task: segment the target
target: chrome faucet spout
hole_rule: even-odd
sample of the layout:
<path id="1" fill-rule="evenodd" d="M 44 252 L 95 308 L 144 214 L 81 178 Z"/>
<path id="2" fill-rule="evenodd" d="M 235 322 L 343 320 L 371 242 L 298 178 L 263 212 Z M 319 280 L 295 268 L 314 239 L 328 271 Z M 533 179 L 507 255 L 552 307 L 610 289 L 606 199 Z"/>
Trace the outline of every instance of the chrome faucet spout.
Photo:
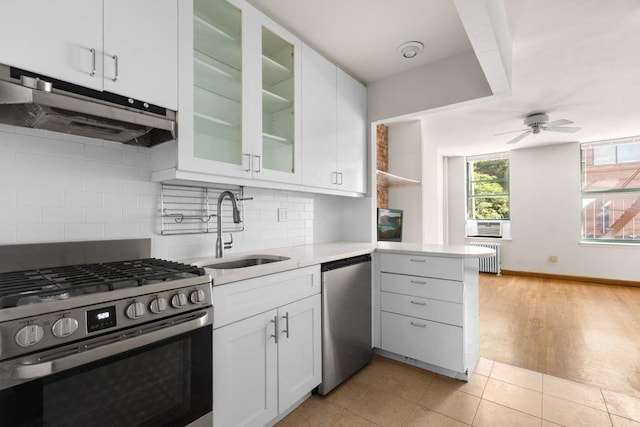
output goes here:
<path id="1" fill-rule="evenodd" d="M 233 216 L 233 220 L 235 224 L 241 223 L 240 212 L 237 206 L 235 195 L 231 191 L 225 190 L 219 196 L 217 202 L 217 230 L 216 249 L 215 258 L 223 258 L 223 249 L 231 249 L 233 242 L 232 236 L 230 242 L 223 242 L 222 235 L 221 216 L 221 209 L 222 203 L 225 197 L 228 197 L 232 203 Z"/>

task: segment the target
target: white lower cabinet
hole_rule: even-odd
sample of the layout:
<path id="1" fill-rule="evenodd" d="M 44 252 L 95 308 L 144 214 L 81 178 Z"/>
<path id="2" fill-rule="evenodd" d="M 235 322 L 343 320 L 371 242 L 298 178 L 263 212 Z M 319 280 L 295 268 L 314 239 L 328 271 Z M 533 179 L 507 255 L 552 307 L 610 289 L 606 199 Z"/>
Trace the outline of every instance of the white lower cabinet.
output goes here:
<path id="1" fill-rule="evenodd" d="M 276 315 L 276 310 L 272 310 L 213 331 L 213 342 L 214 426 L 238 426 L 263 425 L 277 416 L 278 385 L 277 381 L 278 349 L 273 337 L 275 325 L 271 322 Z"/>
<path id="2" fill-rule="evenodd" d="M 479 358 L 479 334 L 478 263 L 476 259 L 468 259 L 424 256 L 420 254 L 403 254 L 379 253 L 377 263 L 378 267 L 376 299 L 377 314 L 377 342 L 381 349 L 402 357 L 406 357 L 428 364 L 430 368 L 440 373 L 461 379 L 468 380 Z"/>
<path id="3" fill-rule="evenodd" d="M 262 281 L 263 285 L 275 289 L 279 280 L 290 285 L 280 290 L 273 302 L 273 308 L 235 322 L 232 315 L 227 317 L 231 322 L 213 330 L 213 343 L 214 423 L 215 427 L 234 426 L 264 426 L 289 409 L 321 382 L 321 304 L 319 267 L 313 267 L 286 272 L 221 286 L 220 295 L 229 293 L 229 289 L 238 289 L 248 302 L 253 300 L 253 293 L 262 291 L 256 284 Z M 235 307 L 223 306 L 220 311 L 232 313 Z M 216 304 L 216 288 L 214 287 L 214 310 L 218 308 Z M 311 296 L 299 297 L 302 289 Z"/>

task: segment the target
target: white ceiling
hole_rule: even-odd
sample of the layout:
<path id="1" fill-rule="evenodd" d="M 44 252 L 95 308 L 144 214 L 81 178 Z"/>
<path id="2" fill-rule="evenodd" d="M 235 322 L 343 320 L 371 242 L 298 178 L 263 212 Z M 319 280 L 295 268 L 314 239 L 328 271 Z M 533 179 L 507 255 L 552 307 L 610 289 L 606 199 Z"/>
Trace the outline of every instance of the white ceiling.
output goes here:
<path id="1" fill-rule="evenodd" d="M 316 50 L 322 53 L 350 74 L 366 83 L 416 67 L 439 61 L 472 50 L 471 46 L 453 2 L 448 0 L 288 0 L 247 0 L 252 4 L 279 23 L 289 29 Z M 399 45 L 409 41 L 421 41 L 425 47 L 420 55 L 412 59 L 404 59 L 397 52 Z"/>
<path id="2" fill-rule="evenodd" d="M 437 142 L 443 155 L 480 154 L 561 142 L 590 141 L 640 135 L 640 2 L 636 0 L 504 0 L 507 18 L 513 41 L 512 93 L 507 97 L 423 116 L 429 139 Z M 451 0 L 328 0 L 316 1 L 290 0 L 249 0 L 362 81 L 369 82 L 411 68 L 457 55 L 471 49 Z M 493 136 L 497 133 L 524 128 L 522 121 L 529 113 L 546 112 L 552 120 L 564 118 L 573 121 L 583 129 L 576 134 L 550 133 L 529 136 L 516 145 L 506 145 L 507 141 L 518 134 Z M 425 52 L 413 61 L 401 59 L 395 52 L 401 42 L 416 39 L 425 42 Z"/>

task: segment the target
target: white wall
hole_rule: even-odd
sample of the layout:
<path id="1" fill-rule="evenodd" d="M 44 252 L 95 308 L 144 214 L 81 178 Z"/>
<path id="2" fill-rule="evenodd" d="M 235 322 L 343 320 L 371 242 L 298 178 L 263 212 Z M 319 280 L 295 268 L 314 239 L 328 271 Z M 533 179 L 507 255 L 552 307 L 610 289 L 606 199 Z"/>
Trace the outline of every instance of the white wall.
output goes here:
<path id="1" fill-rule="evenodd" d="M 369 121 L 374 122 L 425 111 L 492 95 L 489 85 L 474 53 L 471 52 L 454 57 L 378 80 L 367 85 L 367 106 Z"/>
<path id="2" fill-rule="evenodd" d="M 420 181 L 422 180 L 422 130 L 420 120 L 400 123 L 395 123 L 388 126 L 388 172 L 400 176 Z M 423 231 L 424 215 L 422 207 L 422 192 L 421 185 L 408 185 L 389 188 L 389 208 L 403 209 L 403 242 L 423 242 Z"/>
<path id="3" fill-rule="evenodd" d="M 640 253 L 640 248 L 636 245 L 581 244 L 580 152 L 578 143 L 571 143 L 511 151 L 511 241 L 502 241 L 503 251 L 502 268 L 508 270 L 624 280 L 640 281 L 640 271 L 637 266 Z M 449 158 L 448 167 L 449 231 L 452 243 L 469 242 L 464 237 L 465 195 L 464 158 Z M 551 262 L 547 259 L 551 255 L 558 255 L 558 262 Z"/>
<path id="4" fill-rule="evenodd" d="M 159 204 L 160 184 L 150 182 L 151 149 L 43 131 L 0 125 L 0 244 L 113 239 L 126 238 L 152 238 L 152 256 L 173 259 L 210 255 L 214 253 L 215 234 L 159 236 Z M 245 231 L 234 235 L 234 247 L 229 253 L 349 239 L 356 240 L 361 234 L 345 226 L 345 211 L 365 207 L 369 210 L 370 201 L 362 199 L 345 201 L 342 197 L 251 188 L 245 188 L 245 196 L 255 200 L 245 202 Z M 289 221 L 277 222 L 277 210 L 281 206 L 289 210 Z"/>

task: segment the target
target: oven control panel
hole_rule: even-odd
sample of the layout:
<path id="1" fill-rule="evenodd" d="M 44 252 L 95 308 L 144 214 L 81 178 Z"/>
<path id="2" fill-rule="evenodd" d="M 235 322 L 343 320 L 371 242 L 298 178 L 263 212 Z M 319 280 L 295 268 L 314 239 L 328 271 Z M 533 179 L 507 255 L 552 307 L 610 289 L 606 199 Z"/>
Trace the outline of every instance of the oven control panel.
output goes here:
<path id="1" fill-rule="evenodd" d="M 0 323 L 0 360 L 16 356 L 117 330 L 164 319 L 204 307 L 212 304 L 211 287 L 210 282 L 200 280 L 197 284 L 171 289 L 131 296 L 113 300 L 61 310 Z"/>

